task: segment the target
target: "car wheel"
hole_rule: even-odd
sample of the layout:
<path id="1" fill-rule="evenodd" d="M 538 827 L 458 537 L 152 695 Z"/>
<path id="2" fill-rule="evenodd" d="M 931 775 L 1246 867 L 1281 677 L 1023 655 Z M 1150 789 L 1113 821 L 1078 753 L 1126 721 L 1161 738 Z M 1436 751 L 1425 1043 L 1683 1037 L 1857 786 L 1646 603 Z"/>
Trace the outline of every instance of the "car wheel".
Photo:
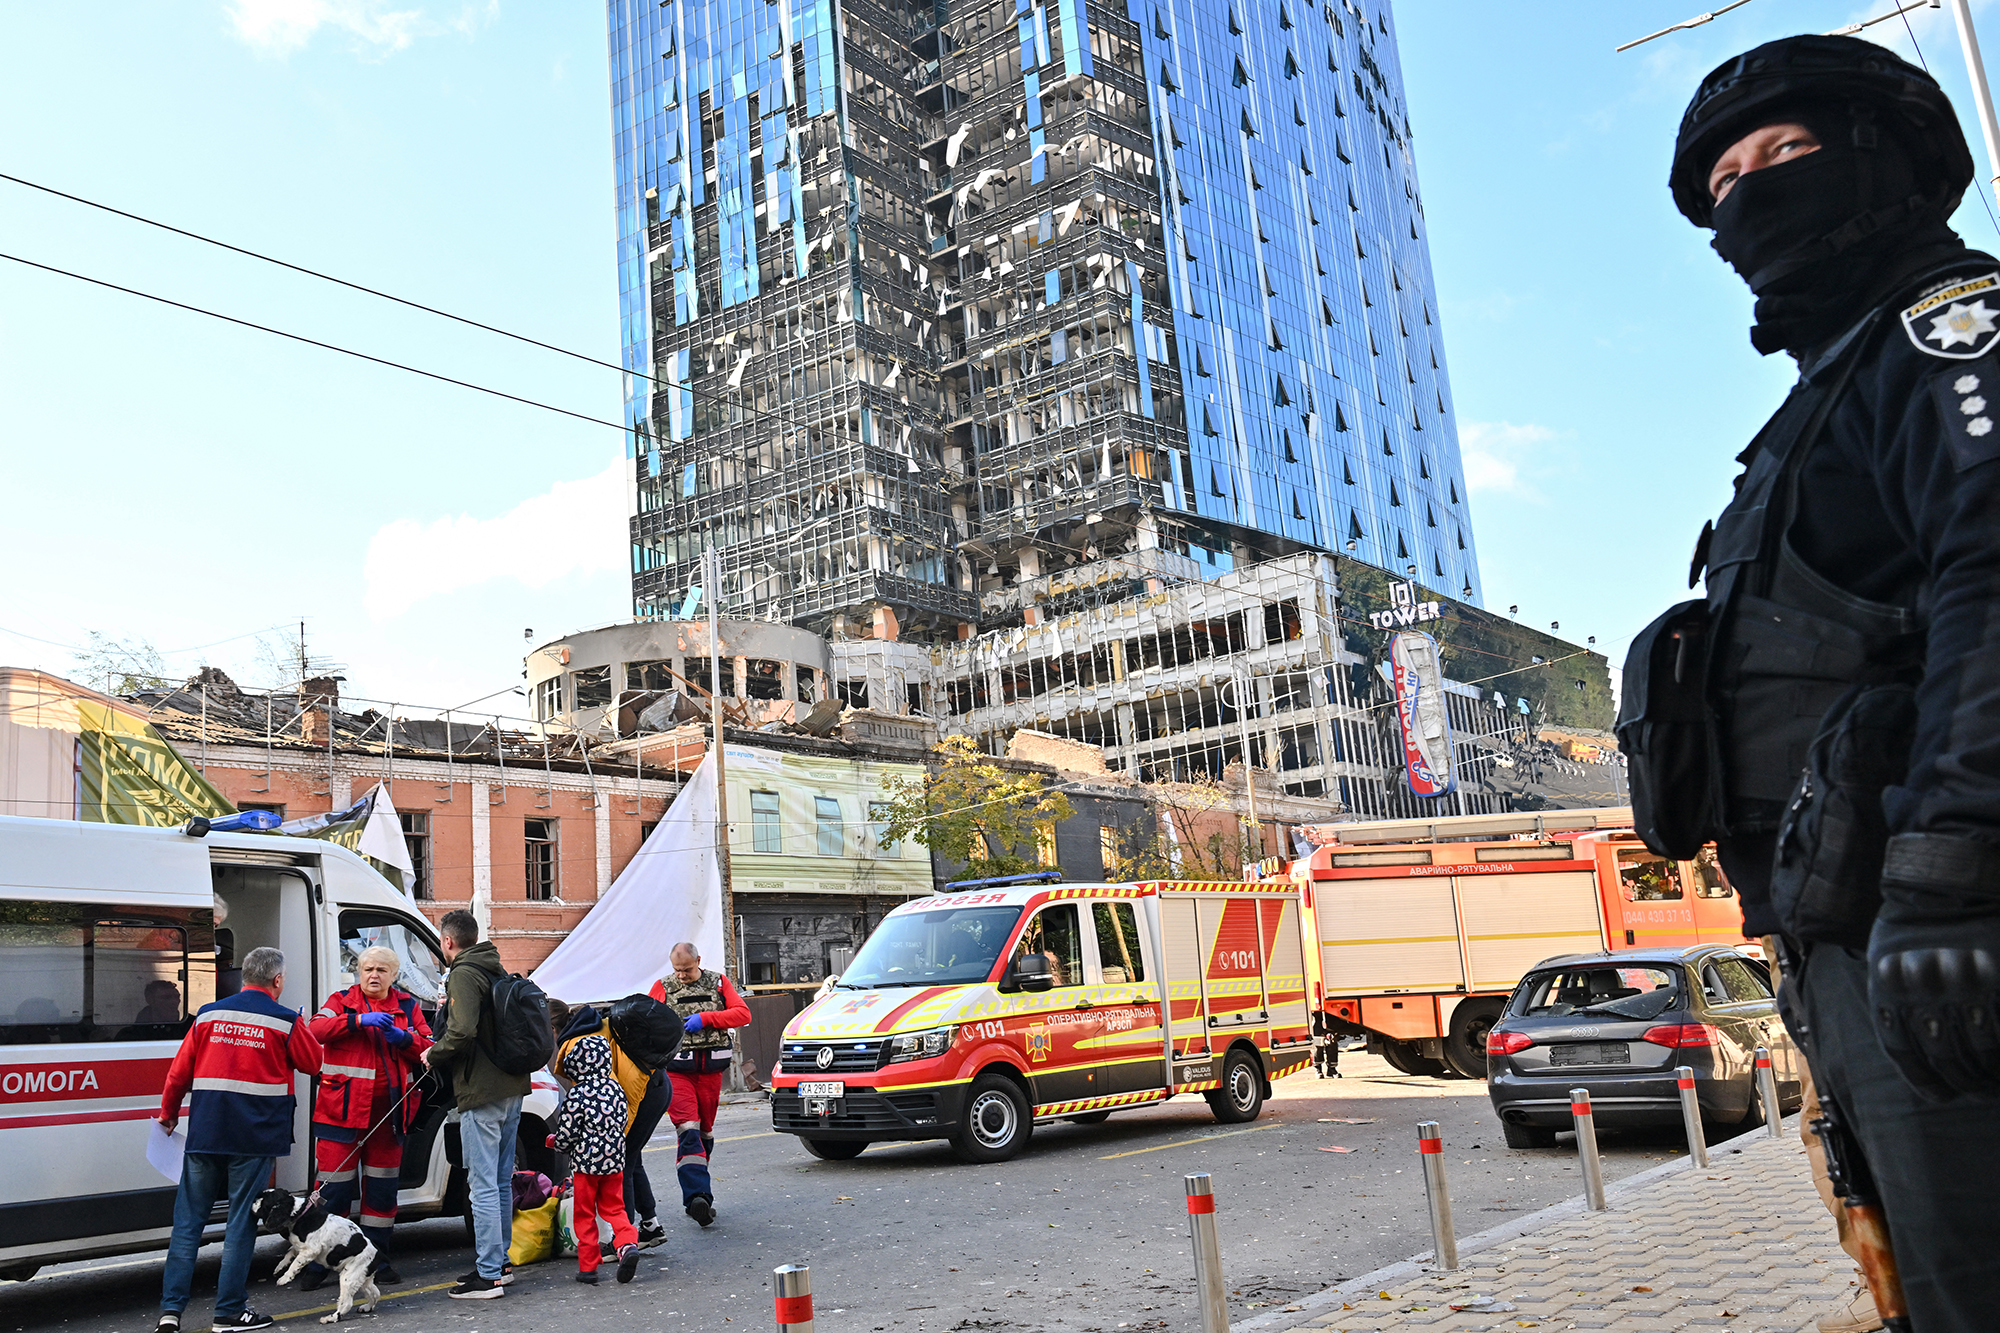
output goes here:
<path id="1" fill-rule="evenodd" d="M 1083 1125 L 1092 1125 L 1101 1123 L 1108 1119 L 1111 1113 L 1107 1111 L 1096 1111 L 1065 1117 L 1072 1123 Z"/>
<path id="2" fill-rule="evenodd" d="M 1383 1058 L 1393 1068 L 1405 1074 L 1419 1076 L 1442 1077 L 1446 1071 L 1442 1061 L 1422 1055 L 1413 1043 L 1386 1039 L 1382 1042 Z"/>
<path id="3" fill-rule="evenodd" d="M 1225 1062 L 1220 1088 L 1204 1094 L 1217 1121 L 1226 1124 L 1245 1123 L 1258 1119 L 1264 1099 L 1264 1086 L 1261 1074 L 1248 1054 L 1240 1050 L 1230 1052 Z"/>
<path id="4" fill-rule="evenodd" d="M 1502 1005 L 1492 1002 L 1468 1001 L 1459 1005 L 1452 1015 L 1449 1031 L 1441 1044 L 1445 1063 L 1465 1078 L 1483 1079 L 1487 1078 L 1486 1045 L 1487 1036 L 1500 1017 Z"/>
<path id="5" fill-rule="evenodd" d="M 853 1140 L 834 1140 L 801 1138 L 800 1142 L 809 1154 L 818 1159 L 830 1161 L 845 1161 L 858 1157 L 869 1145 L 869 1141 Z"/>
<path id="6" fill-rule="evenodd" d="M 995 1163 L 1011 1159 L 1027 1145 L 1032 1126 L 1027 1099 L 1018 1086 L 1003 1074 L 989 1072 L 976 1077 L 969 1090 L 964 1116 L 950 1137 L 953 1150 L 961 1161 L 974 1164 Z"/>
<path id="7" fill-rule="evenodd" d="M 1555 1146 L 1556 1130 L 1532 1125 L 1502 1122 L 1504 1140 L 1508 1148 L 1523 1149 L 1549 1148 Z"/>
<path id="8" fill-rule="evenodd" d="M 0 1280 L 22 1282 L 30 1281 L 40 1269 L 41 1264 L 25 1264 L 11 1267 L 0 1270 Z"/>

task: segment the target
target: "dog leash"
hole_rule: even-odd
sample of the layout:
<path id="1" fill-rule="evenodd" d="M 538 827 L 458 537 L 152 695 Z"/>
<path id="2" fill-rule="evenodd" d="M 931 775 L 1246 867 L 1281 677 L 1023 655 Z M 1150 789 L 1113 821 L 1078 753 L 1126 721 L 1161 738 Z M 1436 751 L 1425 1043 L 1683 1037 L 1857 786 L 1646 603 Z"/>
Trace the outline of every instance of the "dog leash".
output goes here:
<path id="1" fill-rule="evenodd" d="M 353 1150 L 332 1174 L 339 1174 L 347 1169 L 359 1155 L 372 1134 L 399 1112 L 405 1102 L 435 1071 L 427 1067 L 411 1082 L 403 1094 L 380 1119 L 355 1141 Z M 319 1202 L 324 1181 L 317 1182 L 306 1198 L 306 1207 L 314 1206 Z"/>

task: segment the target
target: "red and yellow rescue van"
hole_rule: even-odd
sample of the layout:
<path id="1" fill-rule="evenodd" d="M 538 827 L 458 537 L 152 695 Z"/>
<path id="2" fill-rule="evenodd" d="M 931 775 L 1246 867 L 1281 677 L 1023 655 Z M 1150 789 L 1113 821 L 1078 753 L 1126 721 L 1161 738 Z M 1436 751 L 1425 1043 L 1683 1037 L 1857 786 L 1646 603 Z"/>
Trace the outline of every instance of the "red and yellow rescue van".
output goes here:
<path id="1" fill-rule="evenodd" d="M 1672 861 L 1647 850 L 1633 833 L 1630 807 L 1325 825 L 1314 830 L 1326 841 L 1290 868 L 1312 940 L 1315 1026 L 1325 1042 L 1359 1034 L 1394 1067 L 1407 1073 L 1485 1077 L 1485 1038 L 1519 978 L 1541 961 L 1558 954 L 1716 942 L 1757 953 L 1741 936 L 1742 907 L 1709 847 L 1694 861 Z"/>
<path id="2" fill-rule="evenodd" d="M 1312 1055 L 1306 965 L 1297 887 L 1279 883 L 996 884 L 914 900 L 891 911 L 829 990 L 788 1024 L 772 1085 L 773 1127 L 800 1136 L 809 1152 L 826 1159 L 852 1158 L 873 1141 L 946 1138 L 963 1160 L 995 1163 L 1023 1150 L 1035 1123 L 1063 1119 L 1094 1123 L 1114 1111 L 1199 1092 L 1225 1124 L 1257 1118 L 1272 1081 L 1306 1065 Z"/>

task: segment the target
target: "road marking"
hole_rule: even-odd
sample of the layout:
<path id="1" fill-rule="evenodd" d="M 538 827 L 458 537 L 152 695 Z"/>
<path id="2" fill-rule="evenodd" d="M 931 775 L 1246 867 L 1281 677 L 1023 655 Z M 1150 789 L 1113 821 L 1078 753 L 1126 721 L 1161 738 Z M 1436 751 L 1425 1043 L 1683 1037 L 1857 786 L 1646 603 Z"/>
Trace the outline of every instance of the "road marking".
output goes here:
<path id="1" fill-rule="evenodd" d="M 714 1141 L 718 1144 L 764 1138 L 769 1138 L 780 1131 L 773 1130 L 762 1133 L 719 1138 Z M 672 1151 L 677 1149 L 677 1141 L 670 1141 L 657 1146 L 650 1146 L 642 1151 L 652 1153 Z"/>
<path id="2" fill-rule="evenodd" d="M 383 1293 L 381 1300 L 387 1301 L 395 1298 L 429 1293 L 447 1289 L 458 1285 L 455 1280 L 432 1285 Z M 328 1313 L 337 1309 L 337 1304 L 327 1304 L 320 1306 L 281 1313 L 272 1317 L 276 1320 L 286 1320 L 299 1317 Z"/>
<path id="3" fill-rule="evenodd" d="M 1102 1156 L 1099 1160 L 1110 1160 L 1175 1147 L 1205 1142 L 1217 1138 L 1246 1134 L 1272 1128 L 1283 1127 L 1283 1122 L 1257 1126 L 1246 1129 L 1208 1134 L 1195 1138 Z"/>

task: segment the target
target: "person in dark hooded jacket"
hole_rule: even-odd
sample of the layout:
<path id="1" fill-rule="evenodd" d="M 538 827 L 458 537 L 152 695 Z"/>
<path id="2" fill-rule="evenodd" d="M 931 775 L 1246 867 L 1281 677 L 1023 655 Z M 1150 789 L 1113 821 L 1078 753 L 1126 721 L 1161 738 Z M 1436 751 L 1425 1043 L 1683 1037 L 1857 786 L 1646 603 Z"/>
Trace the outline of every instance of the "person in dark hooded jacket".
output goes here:
<path id="1" fill-rule="evenodd" d="M 630 1108 L 628 1097 L 613 1071 L 613 1050 L 608 1037 L 592 1032 L 569 1041 L 558 1058 L 556 1072 L 567 1086 L 551 1146 L 568 1155 L 572 1165 L 573 1226 L 578 1246 L 578 1281 L 595 1285 L 600 1258 L 599 1216 L 611 1224 L 617 1256 L 617 1279 L 621 1284 L 632 1281 L 639 1258 L 638 1237 L 623 1204 L 626 1123 Z"/>

